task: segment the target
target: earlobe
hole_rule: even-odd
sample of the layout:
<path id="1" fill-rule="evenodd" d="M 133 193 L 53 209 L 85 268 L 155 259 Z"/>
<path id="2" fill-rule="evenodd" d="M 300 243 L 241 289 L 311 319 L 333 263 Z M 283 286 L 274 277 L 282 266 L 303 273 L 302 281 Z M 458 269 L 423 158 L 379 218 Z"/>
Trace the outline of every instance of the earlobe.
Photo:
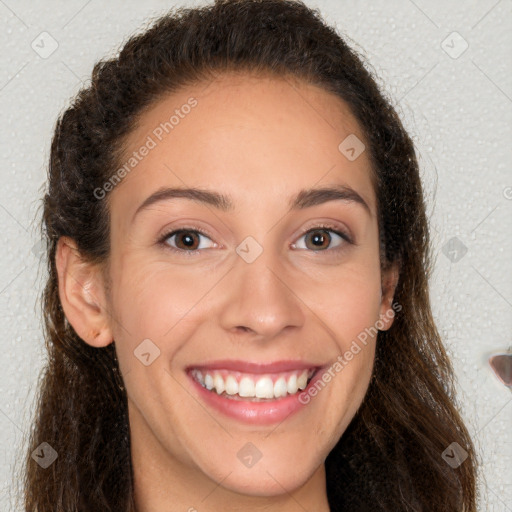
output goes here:
<path id="1" fill-rule="evenodd" d="M 395 292 L 399 277 L 399 268 L 397 263 L 395 263 L 383 272 L 382 279 L 381 306 L 380 304 L 380 316 L 379 320 L 382 327 L 378 330 L 387 330 L 392 326 L 395 314 L 395 310 L 392 306 Z"/>
<path id="2" fill-rule="evenodd" d="M 58 276 L 59 296 L 64 313 L 69 323 L 80 337 L 91 346 L 102 347 L 109 345 L 113 340 L 105 297 L 103 278 L 99 267 L 83 260 L 73 240 L 68 237 L 62 237 L 58 240 L 55 259 Z"/>

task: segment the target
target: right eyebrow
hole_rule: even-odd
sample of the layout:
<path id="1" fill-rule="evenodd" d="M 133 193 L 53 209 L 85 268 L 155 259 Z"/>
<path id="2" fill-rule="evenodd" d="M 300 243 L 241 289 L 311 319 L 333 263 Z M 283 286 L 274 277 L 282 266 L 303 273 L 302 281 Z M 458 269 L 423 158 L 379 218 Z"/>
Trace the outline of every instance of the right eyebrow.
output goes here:
<path id="1" fill-rule="evenodd" d="M 192 188 L 175 188 L 163 187 L 150 195 L 139 205 L 132 218 L 132 222 L 141 211 L 158 202 L 171 200 L 177 198 L 182 198 L 195 201 L 201 203 L 208 204 L 222 211 L 232 211 L 234 207 L 233 203 L 229 197 L 218 192 L 191 187 Z"/>

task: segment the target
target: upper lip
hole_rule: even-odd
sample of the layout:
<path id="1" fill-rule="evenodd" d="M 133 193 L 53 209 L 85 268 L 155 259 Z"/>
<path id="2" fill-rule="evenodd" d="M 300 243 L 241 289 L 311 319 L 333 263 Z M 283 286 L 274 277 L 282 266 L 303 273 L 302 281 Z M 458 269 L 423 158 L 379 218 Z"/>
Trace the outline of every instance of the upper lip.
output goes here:
<path id="1" fill-rule="evenodd" d="M 262 374 L 282 372 L 294 370 L 313 369 L 317 369 L 323 365 L 317 363 L 295 360 L 282 360 L 270 362 L 255 362 L 230 359 L 232 360 L 217 360 L 196 365 L 192 365 L 187 369 L 208 370 L 223 369 L 233 371 L 238 371 L 244 373 Z"/>

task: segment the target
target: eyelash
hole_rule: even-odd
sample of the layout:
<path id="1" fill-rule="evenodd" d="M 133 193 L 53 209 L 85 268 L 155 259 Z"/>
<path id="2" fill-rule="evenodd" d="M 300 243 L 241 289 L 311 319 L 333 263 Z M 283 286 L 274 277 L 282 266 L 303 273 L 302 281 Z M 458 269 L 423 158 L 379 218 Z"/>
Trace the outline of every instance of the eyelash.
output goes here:
<path id="1" fill-rule="evenodd" d="M 166 241 L 171 237 L 181 232 L 188 232 L 195 233 L 208 238 L 211 240 L 211 235 L 203 230 L 193 226 L 185 226 L 178 229 L 171 230 L 158 239 L 158 243 L 166 249 L 170 250 L 175 253 L 186 254 L 186 257 L 192 257 L 206 249 L 185 250 L 172 247 Z M 333 226 L 328 224 L 320 224 L 303 232 L 299 238 L 301 238 L 311 232 L 323 230 L 333 233 L 341 237 L 345 242 L 353 245 L 354 243 L 348 234 L 339 230 Z M 312 252 L 338 252 L 344 249 L 345 243 L 342 243 L 341 245 L 332 249 L 326 249 Z"/>

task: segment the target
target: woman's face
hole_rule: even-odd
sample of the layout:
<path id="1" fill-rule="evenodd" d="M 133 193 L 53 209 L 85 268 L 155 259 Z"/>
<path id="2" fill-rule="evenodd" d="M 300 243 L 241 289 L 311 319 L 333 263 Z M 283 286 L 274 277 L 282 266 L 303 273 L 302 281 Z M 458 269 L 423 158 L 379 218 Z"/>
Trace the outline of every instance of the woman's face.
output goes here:
<path id="1" fill-rule="evenodd" d="M 374 326 L 387 330 L 391 324 L 390 295 L 382 292 L 375 193 L 370 176 L 370 165 L 361 130 L 343 102 L 319 88 L 282 79 L 255 78 L 225 74 L 213 82 L 186 88 L 165 98 L 143 114 L 138 125 L 127 141 L 124 164 L 129 171 L 108 195 L 111 218 L 110 292 L 108 298 L 109 322 L 128 396 L 133 460 L 163 475 L 170 469 L 193 479 L 208 477 L 227 489 L 249 495 L 276 495 L 297 488 L 323 471 L 323 461 L 342 435 L 363 400 L 371 375 L 375 349 Z M 172 191 L 168 189 L 200 189 L 202 193 Z M 313 371 L 314 375 L 305 392 L 301 390 Z"/>

